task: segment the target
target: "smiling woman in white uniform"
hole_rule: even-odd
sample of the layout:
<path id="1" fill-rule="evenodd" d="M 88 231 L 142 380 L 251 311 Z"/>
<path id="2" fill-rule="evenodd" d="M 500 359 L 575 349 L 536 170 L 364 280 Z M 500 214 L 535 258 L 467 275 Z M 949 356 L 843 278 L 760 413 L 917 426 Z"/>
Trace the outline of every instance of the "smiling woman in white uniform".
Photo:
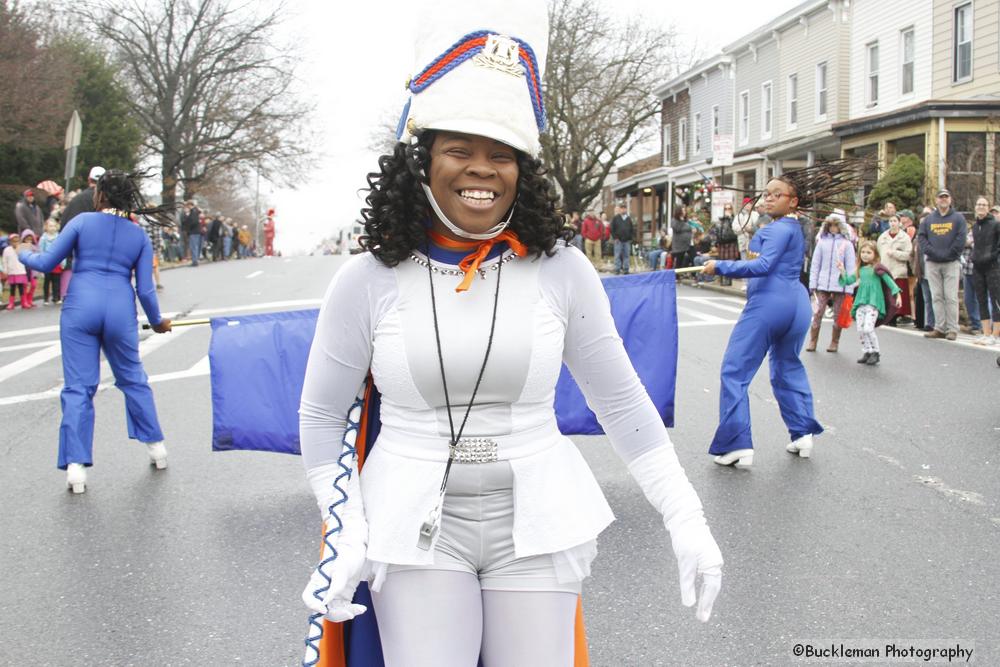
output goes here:
<path id="1" fill-rule="evenodd" d="M 418 68 L 394 153 L 379 160 L 380 171 L 371 175 L 362 254 L 351 259 L 336 275 L 323 301 L 300 403 L 301 448 L 308 478 L 327 521 L 349 408 L 369 371 L 381 393 L 381 432 L 362 473 L 349 479 L 330 590 L 317 594 L 323 582 L 313 578 L 302 597 L 310 607 L 338 621 L 365 611 L 350 601 L 361 576 L 370 578 L 386 665 L 456 667 L 513 665 L 555 667 L 572 665 L 576 600 L 596 552 L 596 536 L 614 519 L 595 479 L 574 445 L 558 431 L 553 408 L 555 384 L 565 361 L 616 449 L 652 504 L 662 513 L 679 563 L 683 604 L 696 603 L 696 575 L 703 575 L 697 617 L 707 620 L 721 583 L 721 556 L 661 420 L 634 372 L 616 330 L 600 280 L 583 254 L 565 244 L 567 235 L 537 155 L 544 116 L 539 88 L 548 38 L 545 4 L 524 1 L 522 9 L 457 3 L 426 19 L 417 42 Z"/>

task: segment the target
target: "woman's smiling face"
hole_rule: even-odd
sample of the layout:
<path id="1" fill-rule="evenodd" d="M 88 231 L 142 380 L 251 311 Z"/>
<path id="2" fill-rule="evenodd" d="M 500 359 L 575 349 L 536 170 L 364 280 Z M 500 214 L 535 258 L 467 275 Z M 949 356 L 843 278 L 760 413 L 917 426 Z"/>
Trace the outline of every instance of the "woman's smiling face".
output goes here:
<path id="1" fill-rule="evenodd" d="M 435 199 L 446 217 L 457 226 L 470 233 L 484 233 L 501 221 L 508 212 L 516 197 L 519 169 L 515 149 L 500 142 L 482 136 L 439 131 L 430 147 L 431 159 L 429 174 L 430 187 Z M 441 222 L 434 219 L 435 230 L 450 237 L 454 237 Z"/>

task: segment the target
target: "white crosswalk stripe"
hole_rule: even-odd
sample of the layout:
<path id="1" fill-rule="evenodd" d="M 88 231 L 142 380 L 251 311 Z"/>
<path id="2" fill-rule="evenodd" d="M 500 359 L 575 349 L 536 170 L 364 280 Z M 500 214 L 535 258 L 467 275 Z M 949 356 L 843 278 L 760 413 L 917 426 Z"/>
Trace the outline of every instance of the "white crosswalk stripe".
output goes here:
<path id="1" fill-rule="evenodd" d="M 38 349 L 0 367 L 0 382 L 18 376 L 61 356 L 61 346 L 57 338 L 43 341 L 31 340 L 41 335 L 58 332 L 58 326 L 49 326 L 0 333 L 0 339 L 25 339 L 30 340 L 0 348 L 0 353 Z M 741 301 L 727 297 L 692 297 L 680 296 L 678 300 L 678 326 L 682 328 L 712 326 L 728 326 L 736 322 L 734 318 L 719 317 L 721 313 L 739 314 Z M 261 312 L 269 310 L 287 310 L 319 306 L 320 301 L 315 298 L 230 307 L 197 309 L 186 314 L 187 317 L 198 318 L 245 312 Z M 168 346 L 196 328 L 178 327 L 169 334 L 148 336 L 139 342 L 140 358 L 144 359 L 151 354 Z M 149 382 L 156 383 L 206 376 L 210 373 L 208 356 L 204 356 L 189 368 L 150 375 Z M 58 398 L 63 385 L 58 385 L 45 390 L 0 398 L 0 407 Z M 107 362 L 102 361 L 98 393 L 114 386 L 113 374 Z M 164 316 L 173 317 L 176 313 L 168 313 Z"/>

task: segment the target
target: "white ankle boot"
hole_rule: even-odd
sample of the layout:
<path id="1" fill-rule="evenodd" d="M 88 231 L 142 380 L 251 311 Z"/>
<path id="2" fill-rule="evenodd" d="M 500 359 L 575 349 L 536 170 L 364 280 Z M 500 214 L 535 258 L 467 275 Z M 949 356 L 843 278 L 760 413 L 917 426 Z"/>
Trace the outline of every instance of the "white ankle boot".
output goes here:
<path id="1" fill-rule="evenodd" d="M 786 447 L 786 451 L 793 453 L 797 453 L 802 458 L 810 458 L 813 445 L 813 438 L 811 434 L 807 434 L 789 443 Z"/>
<path id="2" fill-rule="evenodd" d="M 715 457 L 714 462 L 720 465 L 726 466 L 733 465 L 738 468 L 749 468 L 752 466 L 754 449 L 738 449 Z"/>
<path id="3" fill-rule="evenodd" d="M 66 481 L 67 487 L 71 489 L 74 494 L 81 494 L 85 492 L 86 486 L 86 469 L 83 464 L 75 463 L 71 463 L 67 465 L 67 474 Z"/>
<path id="4" fill-rule="evenodd" d="M 146 443 L 151 465 L 154 465 L 158 469 L 165 469 L 167 466 L 167 451 L 162 441 L 158 442 Z"/>

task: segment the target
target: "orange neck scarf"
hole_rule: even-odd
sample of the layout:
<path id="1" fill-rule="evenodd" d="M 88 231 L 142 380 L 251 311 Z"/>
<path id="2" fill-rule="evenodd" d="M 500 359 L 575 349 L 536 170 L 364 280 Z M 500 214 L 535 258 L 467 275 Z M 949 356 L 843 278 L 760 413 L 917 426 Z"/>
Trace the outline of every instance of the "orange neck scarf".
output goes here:
<path id="1" fill-rule="evenodd" d="M 464 242 L 450 239 L 428 228 L 427 234 L 432 242 L 442 248 L 455 251 L 472 251 L 460 261 L 459 267 L 465 275 L 462 281 L 456 288 L 456 292 L 467 291 L 471 285 L 481 262 L 487 257 L 495 244 L 503 242 L 507 242 L 511 249 L 517 256 L 522 257 L 527 255 L 527 247 L 521 242 L 513 231 L 505 230 L 495 237 L 481 241 Z"/>

